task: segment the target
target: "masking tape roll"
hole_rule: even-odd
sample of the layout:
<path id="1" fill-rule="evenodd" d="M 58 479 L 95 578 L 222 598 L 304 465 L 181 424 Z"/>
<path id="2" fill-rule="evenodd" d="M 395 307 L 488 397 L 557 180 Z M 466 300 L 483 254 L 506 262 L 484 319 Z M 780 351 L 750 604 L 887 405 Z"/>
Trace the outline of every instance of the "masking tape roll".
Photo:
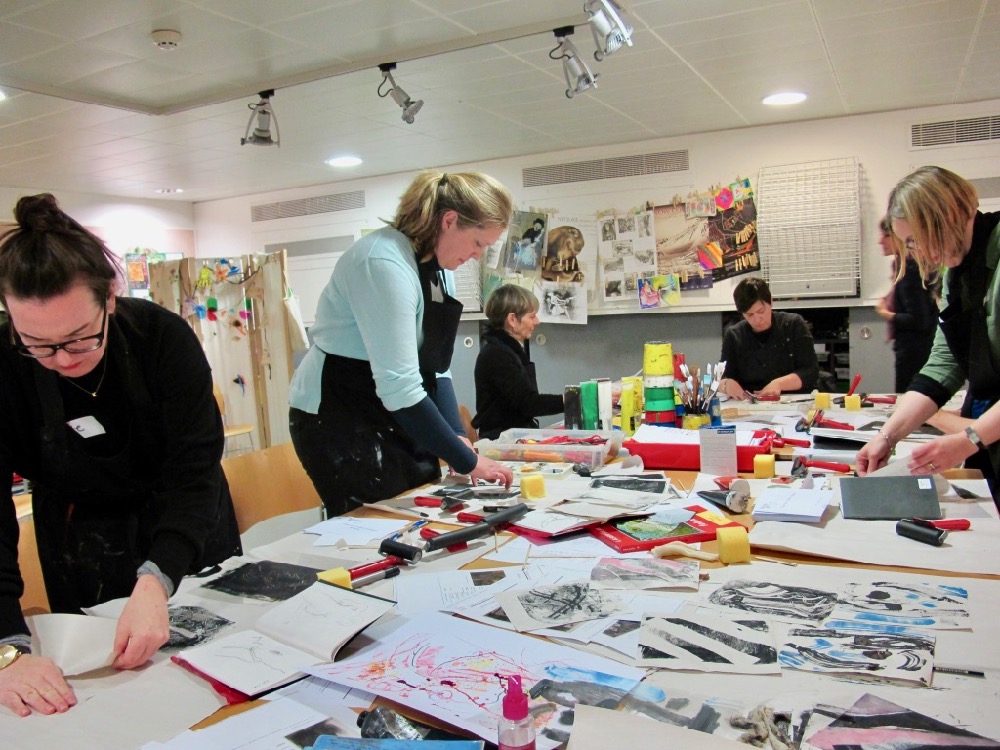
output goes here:
<path id="1" fill-rule="evenodd" d="M 667 400 L 674 401 L 674 388 L 672 382 L 669 387 L 652 387 L 646 386 L 644 389 L 644 398 L 648 401 Z"/>
<path id="2" fill-rule="evenodd" d="M 852 395 L 848 396 L 845 396 L 845 410 L 859 410 L 862 408 L 861 403 L 861 399 L 860 395 Z"/>
<path id="3" fill-rule="evenodd" d="M 831 395 L 828 393 L 817 393 L 815 400 L 815 409 L 829 409 L 831 406 Z"/>
<path id="4" fill-rule="evenodd" d="M 672 376 L 674 371 L 672 345 L 667 342 L 647 342 L 644 347 L 643 372 L 644 376 L 663 376 L 668 375 Z"/>
<path id="5" fill-rule="evenodd" d="M 749 539 L 747 530 L 741 526 L 719 528 L 717 532 L 717 540 L 719 559 L 724 564 L 749 562 L 751 558 Z"/>
<path id="6" fill-rule="evenodd" d="M 645 413 L 644 422 L 648 424 L 669 425 L 674 425 L 676 421 L 676 414 L 675 410 L 657 411 L 647 411 Z"/>
<path id="7" fill-rule="evenodd" d="M 651 376 L 642 378 L 641 381 L 645 388 L 674 388 L 675 380 L 673 376 L 659 375 L 661 376 Z"/>
<path id="8" fill-rule="evenodd" d="M 773 454 L 758 454 L 754 456 L 754 478 L 761 479 L 769 479 L 774 477 L 775 473 L 775 458 Z"/>
<path id="9" fill-rule="evenodd" d="M 671 398 L 667 399 L 656 400 L 646 399 L 644 403 L 644 411 L 657 412 L 675 411 L 675 401 Z"/>

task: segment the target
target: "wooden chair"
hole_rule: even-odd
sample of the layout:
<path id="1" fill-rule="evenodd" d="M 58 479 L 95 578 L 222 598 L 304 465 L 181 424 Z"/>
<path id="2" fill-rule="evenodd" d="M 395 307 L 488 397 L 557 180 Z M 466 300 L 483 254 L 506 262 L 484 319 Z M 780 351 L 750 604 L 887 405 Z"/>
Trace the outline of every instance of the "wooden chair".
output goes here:
<path id="1" fill-rule="evenodd" d="M 39 561 L 33 523 L 33 518 L 30 514 L 19 518 L 19 528 L 18 561 L 24 584 L 24 591 L 20 600 L 21 609 L 27 615 L 49 613 L 49 604 Z"/>
<path id="2" fill-rule="evenodd" d="M 224 454 L 228 456 L 232 449 L 229 446 L 229 439 L 245 435 L 248 437 L 250 446 L 248 450 L 254 451 L 254 436 L 255 426 L 252 424 L 241 424 L 229 425 L 226 419 L 226 413 L 224 397 L 219 385 L 213 382 L 213 391 L 224 425 L 224 434 L 226 442 L 226 448 Z"/>
<path id="3" fill-rule="evenodd" d="M 463 404 L 459 404 L 459 414 L 468 439 L 474 444 L 478 439 L 478 432 L 472 423 L 473 416 L 469 408 Z"/>
<path id="4" fill-rule="evenodd" d="M 301 464 L 290 442 L 263 449 L 223 458 L 222 465 L 230 486 L 239 530 L 247 548 L 259 545 L 293 532 L 322 519 L 322 501 Z M 268 532 L 253 527 L 268 521 Z M 288 516 L 301 511 L 309 511 L 299 516 Z M 286 529 L 289 523 L 298 527 Z M 285 516 L 284 520 L 273 520 L 281 516 Z"/>

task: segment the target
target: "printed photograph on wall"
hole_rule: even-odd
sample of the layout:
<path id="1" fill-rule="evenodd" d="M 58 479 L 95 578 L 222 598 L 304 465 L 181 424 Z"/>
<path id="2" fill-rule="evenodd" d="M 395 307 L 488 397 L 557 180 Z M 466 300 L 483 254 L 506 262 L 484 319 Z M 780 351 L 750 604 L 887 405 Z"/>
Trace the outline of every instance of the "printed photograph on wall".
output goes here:
<path id="1" fill-rule="evenodd" d="M 760 270 L 760 263 L 757 239 L 756 208 L 752 198 L 736 202 L 732 200 L 732 193 L 729 188 L 725 188 L 717 195 L 717 206 L 721 197 L 723 202 L 731 207 L 719 211 L 714 217 L 707 218 L 708 242 L 717 244 L 722 251 L 722 267 L 713 267 L 713 274 L 716 281 Z"/>
<path id="2" fill-rule="evenodd" d="M 515 211 L 508 232 L 508 241 L 505 257 L 505 270 L 509 273 L 537 272 L 541 259 L 544 255 L 547 234 L 548 218 L 546 214 L 534 212 Z"/>
<path id="3" fill-rule="evenodd" d="M 540 303 L 538 314 L 539 320 L 544 323 L 581 324 L 587 324 L 587 293 L 582 283 L 543 281 L 536 283 L 534 292 Z"/>
<path id="4" fill-rule="evenodd" d="M 586 246 L 586 239 L 582 230 L 578 227 L 566 225 L 559 225 L 550 230 L 547 237 L 547 243 L 541 266 L 541 277 L 547 281 L 564 282 L 583 282 L 584 276 L 580 262 L 580 257 Z"/>
<path id="5" fill-rule="evenodd" d="M 709 240 L 708 227 L 704 218 L 687 219 L 684 204 L 656 206 L 653 212 L 654 229 L 656 240 L 656 271 L 661 274 L 698 270 L 699 266 L 698 247 Z"/>

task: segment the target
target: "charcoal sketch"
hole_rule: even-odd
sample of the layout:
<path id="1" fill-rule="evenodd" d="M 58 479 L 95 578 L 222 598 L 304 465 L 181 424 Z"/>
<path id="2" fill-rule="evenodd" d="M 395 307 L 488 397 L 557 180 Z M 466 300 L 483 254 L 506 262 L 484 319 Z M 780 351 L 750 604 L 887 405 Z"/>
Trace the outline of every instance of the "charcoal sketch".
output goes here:
<path id="1" fill-rule="evenodd" d="M 191 647 L 207 641 L 216 636 L 223 630 L 233 625 L 233 621 L 198 606 L 182 605 L 175 605 L 168 608 L 170 635 L 168 642 L 160 650 L 167 651 Z"/>
<path id="2" fill-rule="evenodd" d="M 665 588 L 698 590 L 699 563 L 697 561 L 648 558 L 603 558 L 591 571 L 591 581 L 600 588 L 617 589 L 661 589 Z"/>
<path id="3" fill-rule="evenodd" d="M 709 601 L 714 604 L 757 614 L 796 620 L 821 621 L 829 615 L 837 602 L 837 595 L 833 592 L 794 586 L 788 586 L 761 581 L 737 580 L 726 583 L 709 596 Z"/>
<path id="4" fill-rule="evenodd" d="M 564 583 L 540 586 L 525 590 L 501 592 L 495 595 L 513 625 L 520 631 L 536 630 L 585 621 L 609 616 L 624 609 L 623 603 L 612 595 L 590 585 L 590 581 L 576 581 Z"/>
<path id="5" fill-rule="evenodd" d="M 293 564 L 270 561 L 248 562 L 203 585 L 203 588 L 212 589 L 235 596 L 270 601 L 283 601 L 308 588 L 315 582 L 318 569 Z"/>
<path id="6" fill-rule="evenodd" d="M 767 620 L 731 620 L 715 615 L 701 616 L 651 615 L 644 617 L 639 637 L 640 650 L 636 665 L 670 669 L 685 669 L 714 672 L 749 673 L 780 673 L 774 637 Z"/>
<path id="7" fill-rule="evenodd" d="M 605 487 L 647 493 L 664 494 L 669 483 L 661 476 L 654 475 L 650 477 L 604 478 L 595 478 L 591 483 L 591 488 Z"/>

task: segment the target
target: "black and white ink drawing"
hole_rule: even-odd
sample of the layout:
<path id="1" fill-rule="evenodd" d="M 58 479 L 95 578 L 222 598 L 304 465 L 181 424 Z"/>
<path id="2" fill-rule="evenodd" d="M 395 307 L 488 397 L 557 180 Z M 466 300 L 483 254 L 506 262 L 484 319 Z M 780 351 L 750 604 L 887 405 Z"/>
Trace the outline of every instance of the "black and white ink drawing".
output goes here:
<path id="1" fill-rule="evenodd" d="M 796 586 L 788 586 L 762 581 L 737 580 L 726 583 L 709 596 L 709 601 L 714 604 L 756 614 L 802 621 L 822 621 L 831 613 L 837 602 L 837 595 L 833 592 Z"/>
<path id="2" fill-rule="evenodd" d="M 712 614 L 707 616 L 649 615 L 644 618 L 639 638 L 640 647 L 637 662 L 637 666 L 717 672 L 764 674 L 780 672 L 774 636 L 766 620 L 732 620 Z"/>

